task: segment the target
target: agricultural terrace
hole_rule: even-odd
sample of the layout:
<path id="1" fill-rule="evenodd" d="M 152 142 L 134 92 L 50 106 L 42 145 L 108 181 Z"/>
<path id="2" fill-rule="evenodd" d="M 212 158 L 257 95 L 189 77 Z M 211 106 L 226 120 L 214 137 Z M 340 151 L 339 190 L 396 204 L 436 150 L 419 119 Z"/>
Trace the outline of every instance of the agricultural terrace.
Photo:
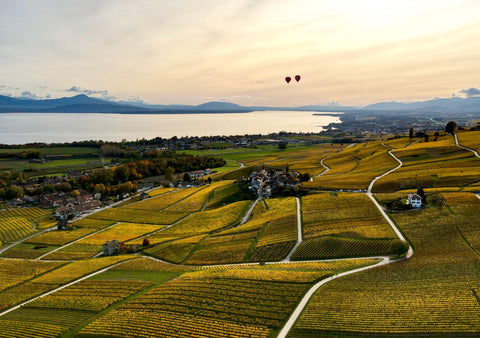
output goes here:
<path id="1" fill-rule="evenodd" d="M 459 144 L 466 147 L 476 150 L 478 152 L 480 152 L 480 131 L 471 131 L 469 132 L 461 132 L 456 134 Z"/>
<path id="2" fill-rule="evenodd" d="M 417 138 L 411 139 L 407 137 L 399 137 L 401 138 L 396 138 L 384 141 L 384 145 L 385 144 L 389 147 L 395 149 L 404 148 L 414 143 L 414 142 L 418 142 L 420 140 Z"/>
<path id="3" fill-rule="evenodd" d="M 223 185 L 219 186 L 215 189 L 210 197 L 206 206 L 206 210 L 213 209 L 234 202 L 238 201 L 239 195 L 243 194 L 242 193 L 241 188 L 231 180 L 227 180 Z"/>
<path id="4" fill-rule="evenodd" d="M 278 261 L 284 258 L 296 243 L 297 235 L 296 212 L 296 202 L 293 197 L 272 199 L 260 202 L 256 205 L 250 220 L 244 224 L 217 233 L 205 239 L 187 262 L 191 264 L 213 264 L 268 261 Z"/>
<path id="5" fill-rule="evenodd" d="M 36 222 L 47 218 L 51 215 L 51 211 L 46 210 L 34 207 L 30 208 L 10 209 L 0 210 L 0 242 L 6 243 L 7 242 L 12 242 L 22 238 L 34 232 L 36 228 Z"/>
<path id="6" fill-rule="evenodd" d="M 120 256 L 101 258 L 64 263 L 56 262 L 48 262 L 34 261 L 37 263 L 21 260 L 11 260 L 17 264 L 2 272 L 2 280 L 6 281 L 10 280 L 13 281 L 18 277 L 18 282 L 0 291 L 0 312 L 6 310 L 11 307 L 48 291 L 50 291 L 86 275 L 116 263 L 126 260 L 132 259 L 132 256 L 124 255 Z M 32 273 L 31 264 L 35 264 L 35 270 L 38 267 L 44 267 L 45 271 L 37 273 Z M 0 317 L 0 327 L 4 327 L 1 321 L 5 316 Z M 2 265 L 6 264 L 2 258 Z"/>
<path id="7" fill-rule="evenodd" d="M 389 254 L 391 241 L 396 238 L 395 234 L 373 203 L 365 194 L 351 193 L 333 193 L 323 192 L 302 197 L 303 236 L 304 240 L 292 256 L 292 260 L 312 260 L 348 257 L 375 256 Z"/>
<path id="8" fill-rule="evenodd" d="M 407 212 L 390 214 L 414 247 L 415 254 L 407 260 L 366 271 L 330 282 L 318 290 L 298 320 L 291 336 L 332 336 L 345 334 L 354 335 L 379 335 L 386 336 L 398 334 L 413 336 L 477 336 L 480 332 L 480 278 L 479 274 L 480 258 L 475 242 L 478 237 L 478 225 L 473 222 L 480 207 L 480 200 L 471 193 L 446 193 L 442 196 L 447 205 L 429 206 L 425 209 Z"/>
<path id="9" fill-rule="evenodd" d="M 176 203 L 169 206 L 165 211 L 195 212 L 200 211 L 205 207 L 207 202 L 217 188 L 220 188 L 229 184 L 230 182 L 218 181 L 220 182 L 214 182 L 191 195 Z"/>
<path id="10" fill-rule="evenodd" d="M 305 240 L 323 236 L 331 235 L 343 237 L 373 239 L 395 238 L 395 234 L 373 203 L 365 194 L 338 192 L 320 192 L 302 197 L 302 206 L 303 236 Z"/>
<path id="11" fill-rule="evenodd" d="M 189 188 L 179 189 L 141 201 L 124 206 L 123 209 L 134 209 L 152 211 L 160 211 L 177 202 L 184 199 L 189 196 L 203 189 L 205 187 L 197 187 L 193 188 Z"/>
<path id="12" fill-rule="evenodd" d="M 388 153 L 389 148 L 385 146 L 379 141 L 375 142 L 363 143 L 348 147 L 337 153 L 330 156 L 324 160 L 324 164 L 331 169 L 320 177 L 314 177 L 313 181 L 302 183 L 305 188 L 331 189 L 346 189 L 350 190 L 355 189 L 367 189 L 368 185 L 375 177 L 380 175 L 397 166 L 398 162 Z"/>
<path id="13" fill-rule="evenodd" d="M 50 260 L 59 260 L 82 259 L 89 258 L 94 256 L 102 251 L 102 247 L 104 243 L 113 239 L 116 239 L 121 242 L 130 240 L 158 230 L 165 226 L 148 224 L 126 223 L 119 223 L 104 230 L 87 236 L 72 244 L 62 248 L 45 256 L 44 259 Z"/>
<path id="14" fill-rule="evenodd" d="M 148 196 L 152 197 L 156 197 L 156 196 L 164 194 L 172 191 L 176 189 L 174 188 L 169 188 L 161 187 L 154 190 L 148 192 Z"/>
<path id="15" fill-rule="evenodd" d="M 226 337 L 234 334 L 239 337 L 266 337 L 271 336 L 280 329 L 306 290 L 317 280 L 334 273 L 373 263 L 370 259 L 365 261 L 321 263 L 315 264 L 282 264 L 265 267 L 256 266 L 241 268 L 213 269 L 185 273 L 176 278 L 154 287 L 123 304 L 87 325 L 79 331 L 80 335 L 107 335 L 115 337 L 134 336 L 142 337 L 167 335 L 173 337 L 197 336 L 214 337 Z"/>
<path id="16" fill-rule="evenodd" d="M 386 192 L 395 191 L 403 189 L 415 189 L 419 187 L 428 188 L 469 186 L 478 182 L 480 173 L 480 159 L 477 158 L 469 151 L 456 146 L 453 136 L 441 137 L 436 141 L 423 142 L 418 142 L 407 148 L 399 149 L 393 152 L 403 163 L 402 167 L 390 174 L 378 180 L 372 189 L 377 192 Z"/>
<path id="17" fill-rule="evenodd" d="M 169 261 L 176 262 L 184 261 L 207 235 L 214 233 L 233 226 L 239 222 L 241 217 L 249 207 L 250 201 L 243 201 L 234 203 L 215 209 L 196 213 L 165 229 L 157 232 L 148 237 L 151 244 L 165 243 L 161 245 L 147 250 L 147 252 L 153 256 Z"/>
<path id="18" fill-rule="evenodd" d="M 280 168 L 284 168 L 288 165 L 292 169 L 304 173 L 308 173 L 312 176 L 320 174 L 324 169 L 320 163 L 323 158 L 331 154 L 336 153 L 340 146 L 336 144 L 326 144 L 299 150 L 294 152 L 280 153 L 273 157 L 271 155 L 264 158 L 258 158 L 253 161 L 245 161 L 243 162 L 249 165 L 262 165 Z"/>

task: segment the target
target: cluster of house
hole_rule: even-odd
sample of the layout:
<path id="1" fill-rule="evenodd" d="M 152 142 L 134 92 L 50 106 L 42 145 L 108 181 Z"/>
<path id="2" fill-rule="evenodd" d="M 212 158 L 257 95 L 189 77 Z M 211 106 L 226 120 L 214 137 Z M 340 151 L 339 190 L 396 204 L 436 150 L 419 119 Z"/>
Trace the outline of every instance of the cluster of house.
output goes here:
<path id="1" fill-rule="evenodd" d="M 87 213 L 93 210 L 101 208 L 109 205 L 114 202 L 109 199 L 105 199 L 101 200 L 101 193 L 96 193 L 94 194 L 89 194 L 81 195 L 75 198 L 69 198 L 65 195 L 62 196 L 63 198 L 56 199 L 51 205 L 53 207 L 57 207 L 55 214 L 56 217 L 59 218 L 63 215 L 73 215 L 74 217 L 78 217 L 83 214 Z"/>
<path id="2" fill-rule="evenodd" d="M 249 188 L 253 191 L 259 196 L 267 198 L 271 197 L 274 192 L 278 192 L 288 188 L 292 189 L 297 187 L 301 184 L 299 179 L 300 175 L 297 171 L 291 171 L 287 174 L 282 171 L 274 170 L 267 170 L 263 169 L 257 172 L 252 172 L 249 177 L 250 184 Z"/>

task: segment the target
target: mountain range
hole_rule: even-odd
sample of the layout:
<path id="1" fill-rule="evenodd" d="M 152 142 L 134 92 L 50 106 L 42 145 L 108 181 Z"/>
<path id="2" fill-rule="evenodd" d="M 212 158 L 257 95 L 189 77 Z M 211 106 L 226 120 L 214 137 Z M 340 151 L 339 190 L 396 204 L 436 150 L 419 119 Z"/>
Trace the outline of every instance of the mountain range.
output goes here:
<path id="1" fill-rule="evenodd" d="M 151 105 L 142 103 L 122 102 L 115 102 L 91 97 L 82 94 L 76 96 L 57 99 L 44 99 L 40 100 L 17 98 L 0 95 L 0 113 L 13 112 L 41 112 L 64 113 L 118 113 L 141 114 L 179 114 L 208 113 L 244 113 L 254 111 L 278 110 L 313 111 L 335 112 L 350 111 L 401 111 L 424 112 L 480 112 L 480 96 L 465 98 L 454 97 L 450 98 L 439 98 L 431 100 L 405 103 L 406 102 L 381 102 L 362 107 L 332 106 L 313 105 L 296 107 L 241 106 L 237 104 L 226 102 L 210 102 L 198 105 Z"/>

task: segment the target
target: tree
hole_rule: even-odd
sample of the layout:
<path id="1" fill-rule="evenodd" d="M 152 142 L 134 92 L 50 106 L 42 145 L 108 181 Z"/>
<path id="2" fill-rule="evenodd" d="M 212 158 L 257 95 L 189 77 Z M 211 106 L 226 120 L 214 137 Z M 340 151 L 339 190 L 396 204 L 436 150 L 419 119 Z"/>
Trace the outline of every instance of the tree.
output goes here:
<path id="1" fill-rule="evenodd" d="M 417 195 L 419 195 L 422 199 L 422 203 L 425 203 L 425 199 L 426 199 L 424 191 L 422 187 L 419 187 L 417 190 Z"/>
<path id="2" fill-rule="evenodd" d="M 402 255 L 406 253 L 408 251 L 409 247 L 408 243 L 405 242 L 399 239 L 394 239 L 390 244 L 390 254 L 393 255 Z"/>
<path id="3" fill-rule="evenodd" d="M 207 180 L 209 185 L 210 183 L 211 185 L 212 180 L 211 176 L 210 178 L 209 176 Z"/>
<path id="4" fill-rule="evenodd" d="M 278 148 L 281 150 L 285 150 L 287 147 L 287 143 L 284 141 L 280 141 L 278 144 Z"/>
<path id="5" fill-rule="evenodd" d="M 409 132 L 409 137 L 411 140 L 414 136 L 414 131 L 413 127 L 410 127 Z"/>
<path id="6" fill-rule="evenodd" d="M 445 131 L 450 134 L 454 134 L 455 131 L 457 127 L 457 123 L 454 121 L 450 121 L 446 124 L 445 129 Z"/>
<path id="7" fill-rule="evenodd" d="M 167 180 L 172 181 L 174 178 L 174 168 L 170 167 L 167 167 L 164 171 L 166 181 Z"/>
<path id="8" fill-rule="evenodd" d="M 186 182 L 190 182 L 192 180 L 190 174 L 187 172 L 185 172 L 183 176 L 183 180 Z"/>
<path id="9" fill-rule="evenodd" d="M 24 193 L 23 189 L 15 185 L 11 185 L 13 186 L 8 187 L 5 192 L 5 197 L 8 201 L 9 200 L 22 197 L 24 194 Z"/>
<path id="10" fill-rule="evenodd" d="M 79 196 L 80 196 L 80 192 L 77 190 L 73 190 L 70 195 L 71 195 L 71 197 L 75 198 Z"/>
<path id="11" fill-rule="evenodd" d="M 150 242 L 146 237 L 143 241 L 142 245 L 145 247 L 145 246 L 149 246 L 150 244 Z"/>

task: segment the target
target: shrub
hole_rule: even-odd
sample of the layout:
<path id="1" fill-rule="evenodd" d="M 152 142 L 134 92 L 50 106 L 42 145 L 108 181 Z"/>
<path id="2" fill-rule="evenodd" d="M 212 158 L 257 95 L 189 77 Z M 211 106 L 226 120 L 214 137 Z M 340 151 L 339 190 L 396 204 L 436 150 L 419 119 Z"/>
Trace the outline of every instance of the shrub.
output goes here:
<path id="1" fill-rule="evenodd" d="M 409 247 L 408 243 L 403 241 L 399 239 L 394 239 L 390 244 L 390 254 L 392 255 L 396 255 L 400 256 L 404 254 L 408 251 Z"/>

